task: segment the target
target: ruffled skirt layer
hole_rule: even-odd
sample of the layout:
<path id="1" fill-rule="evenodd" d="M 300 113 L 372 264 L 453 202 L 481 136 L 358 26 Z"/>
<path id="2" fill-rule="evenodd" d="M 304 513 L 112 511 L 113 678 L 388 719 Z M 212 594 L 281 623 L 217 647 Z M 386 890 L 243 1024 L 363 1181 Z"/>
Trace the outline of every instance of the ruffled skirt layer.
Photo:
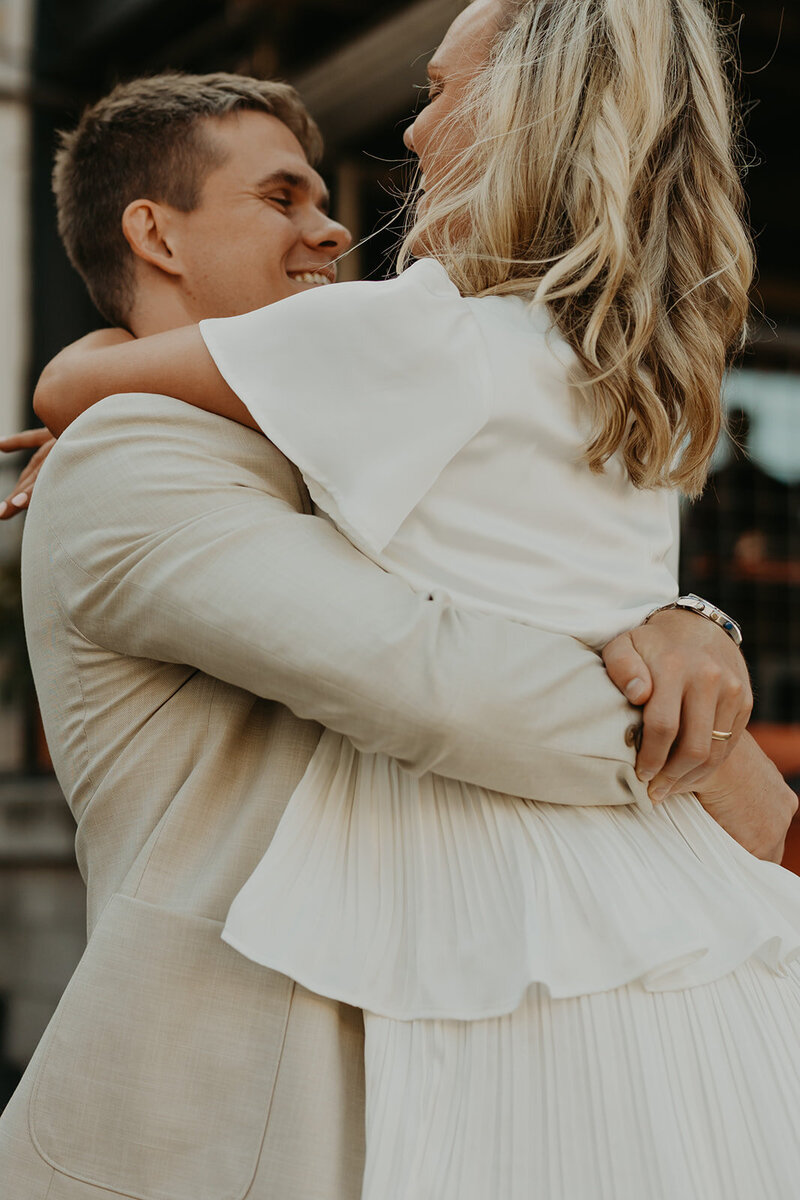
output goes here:
<path id="1" fill-rule="evenodd" d="M 676 797 L 651 812 L 628 806 L 574 807 L 528 802 L 432 775 L 414 778 L 385 756 L 362 756 L 340 735 L 326 733 L 284 816 L 267 854 L 231 907 L 223 938 L 246 956 L 294 978 L 311 990 L 397 1020 L 436 1018 L 476 1020 L 516 1011 L 531 984 L 545 985 L 552 997 L 563 998 L 604 992 L 637 981 L 650 991 L 691 988 L 723 977 L 754 956 L 780 974 L 800 951 L 800 880 L 775 865 L 756 860 L 725 834 L 692 796 Z"/>

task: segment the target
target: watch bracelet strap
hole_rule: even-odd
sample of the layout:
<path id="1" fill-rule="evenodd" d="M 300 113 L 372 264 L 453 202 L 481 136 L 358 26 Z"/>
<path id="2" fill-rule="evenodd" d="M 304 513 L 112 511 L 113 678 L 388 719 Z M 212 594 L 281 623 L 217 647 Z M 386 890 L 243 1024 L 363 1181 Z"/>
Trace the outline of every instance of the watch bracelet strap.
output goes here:
<path id="1" fill-rule="evenodd" d="M 693 613 L 713 622 L 727 634 L 737 647 L 741 647 L 743 639 L 741 629 L 738 623 L 711 603 L 694 594 L 690 594 L 679 597 L 671 603 L 658 607 L 648 614 L 643 623 L 645 624 L 659 612 L 680 609 Z"/>

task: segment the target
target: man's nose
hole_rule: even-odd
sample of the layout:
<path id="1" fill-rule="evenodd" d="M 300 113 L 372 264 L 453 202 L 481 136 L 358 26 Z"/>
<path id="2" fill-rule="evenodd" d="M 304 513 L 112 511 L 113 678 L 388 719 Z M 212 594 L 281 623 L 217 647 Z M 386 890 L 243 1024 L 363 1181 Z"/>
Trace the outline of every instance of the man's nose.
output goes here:
<path id="1" fill-rule="evenodd" d="M 334 251 L 334 258 L 348 250 L 352 244 L 352 236 L 346 227 L 325 215 L 309 232 L 306 240 L 316 248 L 322 248 Z"/>
<path id="2" fill-rule="evenodd" d="M 414 153 L 415 151 L 413 132 L 415 126 L 415 122 L 411 122 L 413 123 L 407 127 L 403 135 L 403 140 L 407 149 Z"/>

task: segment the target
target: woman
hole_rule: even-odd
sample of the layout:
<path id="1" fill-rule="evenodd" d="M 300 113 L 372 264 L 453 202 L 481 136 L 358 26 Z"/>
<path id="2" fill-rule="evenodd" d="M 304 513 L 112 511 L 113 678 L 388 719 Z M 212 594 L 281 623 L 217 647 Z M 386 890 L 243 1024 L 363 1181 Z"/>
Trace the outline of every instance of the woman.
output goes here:
<path id="1" fill-rule="evenodd" d="M 203 323 L 216 371 L 194 329 L 99 353 L 58 385 L 85 405 L 112 391 L 162 390 L 257 425 L 301 468 L 318 505 L 359 548 L 421 589 L 571 633 L 596 647 L 674 597 L 675 492 L 700 490 L 720 423 L 719 390 L 729 350 L 740 343 L 752 266 L 731 150 L 727 97 L 716 34 L 701 0 L 477 0 L 455 24 L 432 65 L 432 102 L 407 135 L 422 164 L 424 194 L 400 261 L 423 259 L 394 281 L 303 295 L 242 318 Z M 368 1152 L 365 1198 L 610 1200 L 795 1196 L 800 1160 L 791 1114 L 800 1101 L 800 884 L 778 868 L 752 860 L 709 820 L 692 796 L 674 796 L 657 808 L 565 793 L 536 805 L 430 776 L 415 779 L 382 756 L 361 756 L 335 735 L 325 735 L 265 859 L 233 906 L 224 936 L 247 955 L 367 1010 Z M 318 356 L 302 362 L 290 350 L 297 325 Z"/>

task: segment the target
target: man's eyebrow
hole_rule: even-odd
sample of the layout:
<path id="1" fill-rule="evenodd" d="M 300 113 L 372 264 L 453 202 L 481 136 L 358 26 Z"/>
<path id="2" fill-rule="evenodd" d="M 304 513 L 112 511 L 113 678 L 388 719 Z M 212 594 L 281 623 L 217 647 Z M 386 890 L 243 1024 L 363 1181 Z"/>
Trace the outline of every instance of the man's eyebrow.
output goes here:
<path id="1" fill-rule="evenodd" d="M 260 179 L 256 185 L 259 191 L 264 191 L 277 186 L 283 186 L 309 195 L 314 189 L 313 182 L 307 176 L 286 170 L 278 170 Z M 330 206 L 330 195 L 327 188 L 322 188 L 318 207 L 327 213 Z"/>

